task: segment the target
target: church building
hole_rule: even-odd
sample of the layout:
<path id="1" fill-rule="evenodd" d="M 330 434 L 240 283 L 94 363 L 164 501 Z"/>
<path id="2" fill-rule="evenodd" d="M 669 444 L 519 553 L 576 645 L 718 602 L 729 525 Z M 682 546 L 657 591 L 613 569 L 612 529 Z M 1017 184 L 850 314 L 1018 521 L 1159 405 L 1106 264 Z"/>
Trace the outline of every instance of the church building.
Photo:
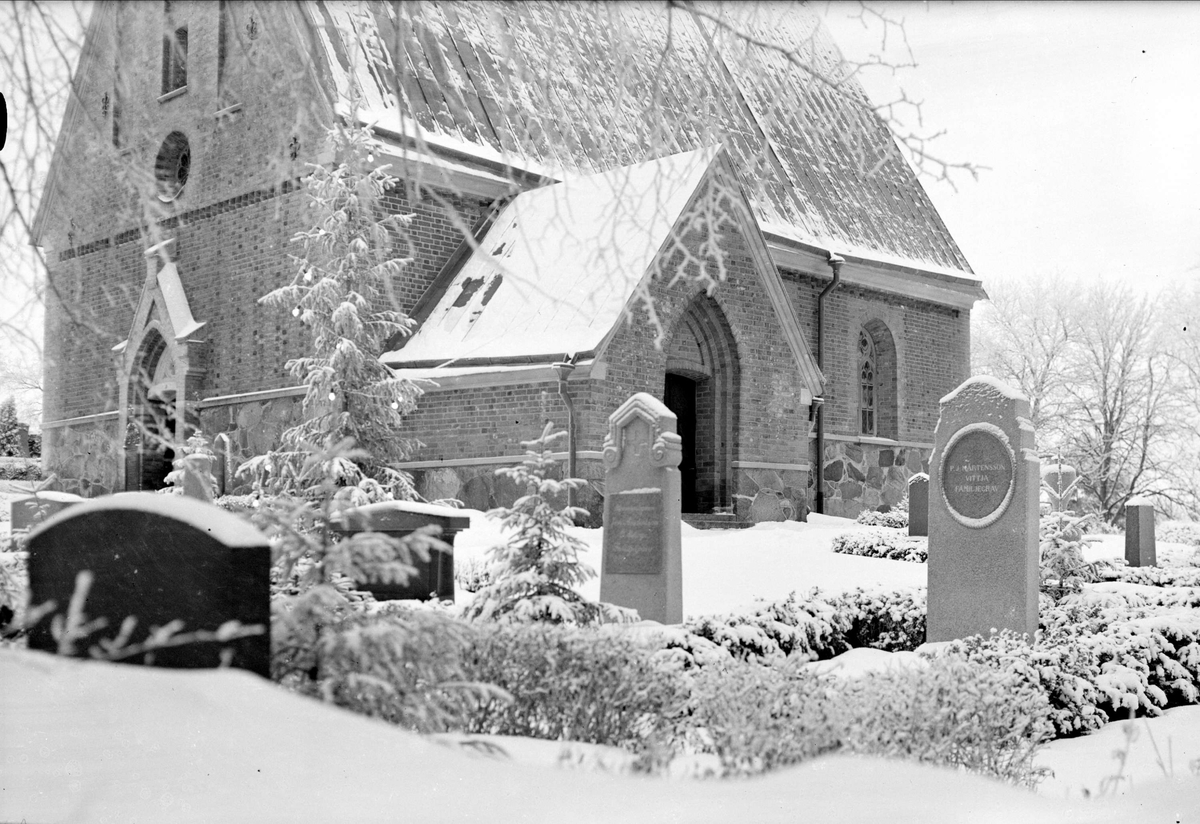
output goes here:
<path id="1" fill-rule="evenodd" d="M 479 510 L 511 503 L 519 492 L 494 470 L 517 462 L 548 420 L 575 435 L 560 445 L 565 466 L 592 482 L 578 502 L 599 517 L 607 418 L 632 392 L 650 392 L 675 411 L 685 450 L 681 470 L 685 517 L 701 527 L 804 516 L 811 511 L 847 516 L 900 503 L 908 477 L 927 468 L 941 398 L 969 376 L 970 308 L 985 292 L 887 129 L 811 9 L 802 4 L 716 4 L 682 8 L 659 3 L 305 2 L 292 4 L 197 0 L 137 4 L 107 1 L 94 8 L 34 232 L 47 260 L 43 459 L 67 489 L 89 495 L 160 486 L 176 445 L 198 430 L 216 446 L 223 491 L 236 491 L 238 463 L 272 448 L 298 418 L 303 391 L 283 365 L 306 351 L 308 331 L 293 318 L 257 302 L 296 273 L 294 234 L 309 228 L 303 179 L 312 164 L 334 164 L 322 136 L 333 123 L 355 118 L 373 129 L 376 159 L 399 179 L 386 208 L 412 218 L 396 239 L 409 263 L 390 288 L 393 305 L 415 320 L 414 334 L 393 341 L 382 361 L 426 390 L 398 435 L 423 444 L 404 466 L 428 501 L 453 498 Z"/>

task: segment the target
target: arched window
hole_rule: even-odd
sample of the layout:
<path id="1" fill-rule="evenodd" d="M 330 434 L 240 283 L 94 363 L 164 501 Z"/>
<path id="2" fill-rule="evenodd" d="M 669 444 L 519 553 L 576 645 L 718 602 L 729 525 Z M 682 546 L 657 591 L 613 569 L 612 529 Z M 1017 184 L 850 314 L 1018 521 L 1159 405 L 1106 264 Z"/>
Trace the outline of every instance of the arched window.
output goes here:
<path id="1" fill-rule="evenodd" d="M 878 365 L 874 341 L 864 328 L 859 332 L 858 347 L 859 416 L 860 420 L 860 434 L 870 436 L 877 435 L 877 405 L 879 393 L 877 381 Z"/>

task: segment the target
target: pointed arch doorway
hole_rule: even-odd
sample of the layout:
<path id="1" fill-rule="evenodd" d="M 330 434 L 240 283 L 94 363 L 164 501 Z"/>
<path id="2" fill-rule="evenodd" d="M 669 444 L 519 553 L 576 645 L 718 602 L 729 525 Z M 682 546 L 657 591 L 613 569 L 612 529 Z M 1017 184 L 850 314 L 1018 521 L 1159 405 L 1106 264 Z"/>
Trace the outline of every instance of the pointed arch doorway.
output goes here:
<path id="1" fill-rule="evenodd" d="M 131 371 L 127 389 L 128 404 L 125 437 L 125 487 L 126 491 L 155 490 L 164 487 L 166 475 L 171 471 L 174 454 L 172 446 L 176 441 L 175 396 L 175 361 L 167 343 L 157 328 L 149 328 L 139 346 L 136 358 L 136 367 Z"/>
<path id="2" fill-rule="evenodd" d="M 724 314 L 712 298 L 702 294 L 693 299 L 670 333 L 665 346 L 666 356 L 663 402 L 678 418 L 677 428 L 682 440 L 683 454 L 680 468 L 683 513 L 704 513 L 728 509 L 732 505 L 733 471 L 737 441 L 738 363 L 734 338 Z"/>

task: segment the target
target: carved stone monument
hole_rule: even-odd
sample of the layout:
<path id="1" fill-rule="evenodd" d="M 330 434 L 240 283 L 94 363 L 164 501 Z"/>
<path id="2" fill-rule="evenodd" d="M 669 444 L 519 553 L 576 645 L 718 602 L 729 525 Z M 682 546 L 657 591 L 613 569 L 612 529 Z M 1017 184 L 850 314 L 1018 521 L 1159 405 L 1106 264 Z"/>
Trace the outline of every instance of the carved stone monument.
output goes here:
<path id="1" fill-rule="evenodd" d="M 1153 503 L 1143 498 L 1134 497 L 1126 503 L 1125 540 L 1125 555 L 1127 563 L 1130 567 L 1147 566 L 1156 566 L 1155 517 Z"/>
<path id="2" fill-rule="evenodd" d="M 909 536 L 928 536 L 929 506 L 929 476 L 924 473 L 917 473 L 908 480 Z"/>
<path id="3" fill-rule="evenodd" d="M 49 490 L 44 490 L 26 497 L 15 499 L 10 504 L 11 530 L 15 532 L 30 529 L 68 507 L 85 502 L 85 498 L 71 493 Z"/>
<path id="4" fill-rule="evenodd" d="M 991 377 L 970 378 L 942 400 L 930 468 L 927 641 L 943 641 L 1008 629 L 1033 636 L 1038 624 L 1038 503 L 1040 477 L 1034 430 L 1029 420 L 1029 402 L 1016 391 Z"/>
<path id="5" fill-rule="evenodd" d="M 668 624 L 682 622 L 681 507 L 680 464 L 682 455 L 681 438 L 676 433 L 676 416 L 661 402 L 647 393 L 635 393 L 609 417 L 609 432 L 605 440 L 603 458 L 606 470 L 600 600 L 637 610 L 642 618 Z"/>
<path id="6" fill-rule="evenodd" d="M 103 638 L 115 638 L 128 616 L 137 620 L 128 642 L 135 645 L 145 641 L 152 627 L 163 627 L 175 620 L 183 621 L 181 633 L 213 632 L 230 620 L 262 628 L 259 634 L 227 641 L 211 639 L 155 651 L 153 665 L 178 668 L 217 667 L 227 657 L 230 665 L 270 677 L 270 551 L 268 539 L 246 521 L 215 506 L 184 496 L 137 492 L 112 495 L 71 506 L 32 530 L 27 541 L 30 603 L 38 606 L 53 600 L 56 607 L 29 630 L 28 644 L 31 649 L 54 651 L 58 645 L 51 631 L 54 615 L 67 616 L 81 571 L 91 572 L 92 584 L 81 607 L 89 620 L 104 619 L 108 625 L 94 629 L 76 645 L 80 656 Z M 140 655 L 125 660 L 133 664 L 144 661 Z"/>

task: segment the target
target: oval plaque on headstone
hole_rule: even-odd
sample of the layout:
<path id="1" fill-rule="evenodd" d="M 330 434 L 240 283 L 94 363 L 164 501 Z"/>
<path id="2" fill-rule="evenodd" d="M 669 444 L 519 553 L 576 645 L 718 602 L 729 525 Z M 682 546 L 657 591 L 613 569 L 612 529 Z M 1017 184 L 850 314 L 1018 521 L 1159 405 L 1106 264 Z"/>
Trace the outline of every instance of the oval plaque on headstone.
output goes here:
<path id="1" fill-rule="evenodd" d="M 953 436 L 944 453 L 941 468 L 941 483 L 943 497 L 951 513 L 959 522 L 972 527 L 984 527 L 994 522 L 1004 513 L 1013 494 L 1015 476 L 1013 452 L 1003 431 L 986 423 L 965 427 Z"/>

